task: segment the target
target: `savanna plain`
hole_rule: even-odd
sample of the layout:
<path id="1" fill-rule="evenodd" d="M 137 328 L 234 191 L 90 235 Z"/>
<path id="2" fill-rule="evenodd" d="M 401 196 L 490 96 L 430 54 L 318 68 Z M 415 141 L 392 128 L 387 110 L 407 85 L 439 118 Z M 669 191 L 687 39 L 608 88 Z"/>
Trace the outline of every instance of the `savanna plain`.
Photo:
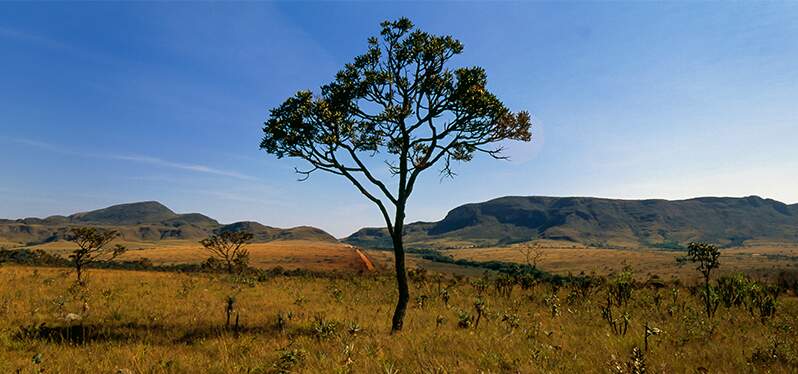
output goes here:
<path id="1" fill-rule="evenodd" d="M 678 252 L 643 250 L 614 250 L 546 243 L 532 243 L 543 248 L 538 268 L 561 277 L 505 273 L 410 256 L 411 302 L 403 331 L 390 335 L 390 318 L 397 298 L 394 278 L 390 276 L 391 252 L 367 250 L 378 271 L 367 271 L 352 247 L 340 243 L 277 242 L 254 244 L 250 253 L 253 269 L 238 275 L 209 272 L 148 271 L 88 269 L 85 285 L 77 285 L 69 268 L 3 264 L 0 273 L 0 372 L 99 373 L 179 373 L 183 372 L 244 373 L 335 372 L 346 373 L 485 373 L 588 372 L 638 373 L 647 372 L 794 372 L 798 366 L 798 301 L 793 273 L 795 247 L 766 244 L 722 250 L 719 269 L 711 277 L 711 313 L 707 311 L 701 278 L 692 262 L 677 267 Z M 122 260 L 135 261 L 144 257 L 156 264 L 200 262 L 205 256 L 195 243 L 177 242 L 133 245 Z M 482 257 L 518 263 L 525 261 L 516 245 L 504 247 L 445 250 L 446 255 L 478 262 Z M 50 243 L 47 250 L 59 254 L 59 244 Z"/>

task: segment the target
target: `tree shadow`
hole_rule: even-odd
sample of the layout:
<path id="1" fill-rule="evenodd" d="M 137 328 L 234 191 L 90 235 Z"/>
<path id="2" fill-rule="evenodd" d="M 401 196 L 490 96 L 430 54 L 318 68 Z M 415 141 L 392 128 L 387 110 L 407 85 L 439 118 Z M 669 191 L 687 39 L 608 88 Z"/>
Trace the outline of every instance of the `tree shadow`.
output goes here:
<path id="1" fill-rule="evenodd" d="M 69 344 L 80 345 L 98 342 L 113 342 L 117 343 L 144 342 L 152 344 L 190 344 L 207 339 L 225 337 L 237 337 L 243 335 L 275 335 L 280 333 L 274 326 L 250 326 L 228 327 L 216 325 L 206 325 L 191 327 L 185 325 L 169 324 L 111 323 L 78 324 L 64 325 L 49 325 L 43 323 L 20 327 L 13 337 L 18 341 L 31 340 L 49 342 L 59 344 Z"/>

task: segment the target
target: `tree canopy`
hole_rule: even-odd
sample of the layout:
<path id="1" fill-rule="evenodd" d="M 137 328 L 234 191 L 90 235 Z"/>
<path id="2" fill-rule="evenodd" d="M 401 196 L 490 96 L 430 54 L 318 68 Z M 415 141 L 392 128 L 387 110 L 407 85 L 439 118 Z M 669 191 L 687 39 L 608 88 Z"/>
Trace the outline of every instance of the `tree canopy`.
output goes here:
<path id="1" fill-rule="evenodd" d="M 297 171 L 302 181 L 318 170 L 345 177 L 366 197 L 379 207 L 393 242 L 399 299 L 393 320 L 392 331 L 400 331 L 409 296 L 402 238 L 406 205 L 420 174 L 437 163 L 442 176 L 453 176 L 452 161 L 471 161 L 476 154 L 483 153 L 495 158 L 504 158 L 499 142 L 506 140 L 530 141 L 531 117 L 526 111 L 512 112 L 487 88 L 487 74 L 481 67 L 450 67 L 450 59 L 463 52 L 463 44 L 450 36 L 437 36 L 416 29 L 407 18 L 396 20 L 383 22 L 380 36 L 369 38 L 367 51 L 339 71 L 332 82 L 323 86 L 317 95 L 308 90 L 300 91 L 272 110 L 263 128 L 262 149 L 280 158 L 291 157 L 303 159 L 309 163 L 309 168 Z"/>
<path id="2" fill-rule="evenodd" d="M 123 254 L 127 249 L 123 246 L 118 244 L 111 248 L 105 248 L 109 243 L 120 236 L 119 232 L 112 230 L 104 230 L 93 227 L 75 227 L 70 230 L 67 240 L 75 243 L 78 247 L 69 256 L 76 270 L 77 280 L 79 283 L 83 283 L 82 272 L 87 265 L 101 261 L 111 261 Z"/>
<path id="3" fill-rule="evenodd" d="M 481 67 L 449 68 L 446 63 L 463 51 L 463 44 L 450 36 L 436 36 L 416 29 L 407 18 L 382 23 L 381 38 L 369 37 L 367 53 L 356 57 L 337 74 L 334 81 L 321 87 L 319 96 L 307 91 L 300 91 L 272 110 L 263 130 L 264 135 L 260 147 L 280 158 L 288 156 L 305 159 L 312 167 L 298 171 L 305 178 L 315 171 L 321 170 L 346 177 L 371 200 L 380 205 L 390 229 L 391 221 L 381 201 L 385 199 L 395 204 L 403 190 L 405 199 L 410 193 L 419 174 L 441 161 L 440 173 L 453 176 L 452 161 L 469 161 L 479 152 L 503 159 L 501 146 L 490 146 L 505 139 L 530 141 L 531 116 L 524 110 L 513 114 L 487 87 L 487 74 Z M 398 192 L 391 189 L 373 171 L 366 159 L 381 155 L 390 173 L 400 176 Z"/>

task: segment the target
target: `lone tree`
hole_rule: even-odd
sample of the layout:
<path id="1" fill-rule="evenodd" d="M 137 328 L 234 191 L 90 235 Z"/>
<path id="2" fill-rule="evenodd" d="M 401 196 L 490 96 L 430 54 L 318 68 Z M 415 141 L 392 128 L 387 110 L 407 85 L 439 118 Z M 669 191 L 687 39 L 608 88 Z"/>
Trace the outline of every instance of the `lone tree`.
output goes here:
<path id="1" fill-rule="evenodd" d="M 719 260 L 720 252 L 717 247 L 711 244 L 698 242 L 692 242 L 688 244 L 688 253 L 686 257 L 681 257 L 677 259 L 680 264 L 688 261 L 699 264 L 696 269 L 703 275 L 705 292 L 704 299 L 707 316 L 711 318 L 714 313 L 712 294 L 710 286 L 710 277 L 713 270 L 719 268 L 720 264 Z"/>
<path id="2" fill-rule="evenodd" d="M 212 235 L 207 238 L 200 241 L 200 243 L 207 251 L 211 253 L 212 257 L 223 262 L 227 272 L 231 274 L 244 269 L 248 266 L 249 252 L 245 246 L 254 238 L 252 233 L 244 231 L 234 232 L 230 231 L 226 231 L 219 234 Z"/>
<path id="3" fill-rule="evenodd" d="M 265 124 L 260 148 L 280 158 L 293 157 L 307 161 L 311 167 L 303 170 L 295 169 L 302 181 L 318 170 L 345 177 L 367 198 L 377 206 L 384 219 L 393 244 L 399 297 L 392 321 L 392 333 L 401 330 L 409 298 L 403 238 L 406 205 L 420 174 L 437 163 L 442 176 L 453 177 L 452 161 L 471 161 L 476 153 L 483 153 L 498 159 L 505 159 L 499 142 L 506 140 L 530 141 L 530 116 L 526 111 L 512 112 L 486 88 L 487 80 L 485 70 L 479 67 L 452 68 L 448 66 L 451 59 L 462 52 L 464 45 L 450 36 L 437 36 L 415 29 L 410 20 L 402 18 L 396 21 L 383 21 L 380 36 L 369 38 L 367 52 L 345 65 L 332 82 L 321 87 L 320 93 L 315 95 L 309 91 L 300 91 L 272 110 Z"/>
<path id="4" fill-rule="evenodd" d="M 101 261 L 111 261 L 126 251 L 125 247 L 118 244 L 111 248 L 105 248 L 109 243 L 120 235 L 116 230 L 103 230 L 92 227 L 78 227 L 70 230 L 67 240 L 74 242 L 78 247 L 69 257 L 72 261 L 76 271 L 78 284 L 83 284 L 83 270 L 87 265 Z"/>
<path id="5" fill-rule="evenodd" d="M 516 247 L 518 248 L 516 249 L 523 255 L 525 260 L 525 264 L 533 269 L 537 269 L 537 264 L 542 260 L 545 255 L 543 249 L 535 245 L 527 244 Z"/>

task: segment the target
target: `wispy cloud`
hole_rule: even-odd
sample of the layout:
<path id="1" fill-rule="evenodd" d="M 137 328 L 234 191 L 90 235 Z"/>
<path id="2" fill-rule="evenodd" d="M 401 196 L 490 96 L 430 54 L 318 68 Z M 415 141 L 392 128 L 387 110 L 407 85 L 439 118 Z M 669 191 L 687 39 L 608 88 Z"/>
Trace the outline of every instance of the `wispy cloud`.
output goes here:
<path id="1" fill-rule="evenodd" d="M 96 51 L 84 48 L 79 46 L 66 43 L 51 37 L 16 29 L 0 26 L 0 39 L 10 40 L 36 47 L 49 49 L 59 53 L 64 53 L 97 62 L 111 63 L 112 62 L 118 62 L 118 60 L 109 55 L 103 54 Z"/>
<path id="2" fill-rule="evenodd" d="M 150 156 L 142 155 L 118 155 L 106 154 L 84 153 L 75 151 L 59 146 L 48 143 L 35 140 L 20 138 L 5 138 L 13 143 L 57 153 L 77 156 L 82 157 L 86 157 L 126 161 L 153 165 L 161 167 L 214 175 L 225 176 L 243 180 L 248 180 L 252 181 L 257 180 L 257 178 L 234 171 L 224 170 L 200 164 L 191 164 L 172 161 Z"/>
<path id="3" fill-rule="evenodd" d="M 114 155 L 108 157 L 113 159 L 145 163 L 162 167 L 172 168 L 196 172 L 210 174 L 225 176 L 246 180 L 256 180 L 256 178 L 233 171 L 222 170 L 199 164 L 188 164 L 170 161 L 154 157 L 137 155 Z"/>
<path id="4" fill-rule="evenodd" d="M 10 39 L 28 43 L 40 45 L 55 49 L 72 49 L 72 47 L 68 45 L 52 39 L 18 30 L 5 27 L 0 27 L 0 38 Z"/>
<path id="5" fill-rule="evenodd" d="M 249 204 L 264 205 L 273 205 L 281 202 L 279 201 L 271 200 L 258 197 L 249 196 L 244 194 L 234 192 L 217 190 L 218 191 L 205 190 L 196 192 L 206 195 L 219 199 L 240 202 Z"/>
<path id="6" fill-rule="evenodd" d="M 22 138 L 5 138 L 12 143 L 40 149 L 58 153 L 65 154 L 80 155 L 80 152 L 75 152 L 47 143 L 39 141 Z"/>

